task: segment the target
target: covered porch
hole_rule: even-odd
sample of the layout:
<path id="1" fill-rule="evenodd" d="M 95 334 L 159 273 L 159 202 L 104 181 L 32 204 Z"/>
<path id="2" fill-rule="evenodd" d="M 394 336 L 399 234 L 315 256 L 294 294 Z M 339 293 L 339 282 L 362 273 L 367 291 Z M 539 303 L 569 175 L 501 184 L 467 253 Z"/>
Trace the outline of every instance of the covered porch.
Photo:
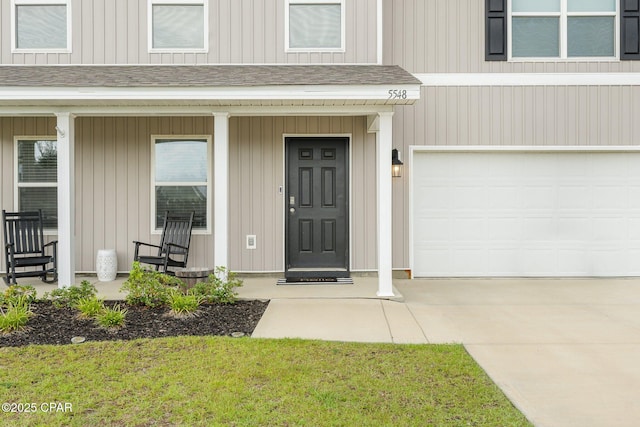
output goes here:
<path id="1" fill-rule="evenodd" d="M 349 157 L 365 170 L 359 178 L 350 177 L 350 186 L 371 179 L 375 187 L 366 201 L 352 200 L 351 223 L 356 224 L 361 213 L 374 210 L 364 228 L 350 227 L 350 271 L 377 271 L 377 296 L 393 297 L 392 272 L 391 153 L 393 146 L 393 105 L 412 103 L 419 97 L 419 81 L 398 67 L 368 66 L 234 66 L 144 67 L 124 66 L 118 67 L 0 67 L 0 120 L 11 120 L 11 126 L 3 126 L 1 163 L 4 171 L 2 185 L 2 208 L 18 210 L 13 148 L 17 136 L 53 136 L 57 142 L 57 229 L 49 238 L 59 240 L 59 287 L 77 283 L 76 272 L 92 272 L 96 251 L 109 243 L 109 238 L 93 239 L 94 233 L 116 233 L 120 272 L 129 270 L 131 240 L 146 237 L 153 239 L 149 196 L 151 183 L 149 146 L 153 135 L 203 135 L 211 139 L 209 220 L 205 231 L 196 233 L 195 262 L 231 268 L 242 273 L 276 273 L 285 270 L 283 227 L 286 189 L 283 181 L 284 135 L 349 135 L 362 150 Z M 264 210 L 266 205 L 272 213 L 261 225 L 272 237 L 259 237 L 267 262 L 243 264 L 242 239 L 250 221 L 239 215 L 248 205 L 237 205 L 243 194 L 263 180 L 270 186 L 252 190 L 249 200 L 262 200 L 248 209 Z M 375 251 L 358 260 L 360 241 L 375 238 Z M 251 165 L 251 155 L 273 157 L 268 171 Z M 101 191 L 112 194 L 108 208 L 91 195 Z M 111 160 L 99 168 L 85 159 L 110 156 Z M 117 179 L 121 174 L 136 176 L 132 181 Z M 117 218 L 125 216 L 132 220 L 123 223 Z M 127 157 L 126 167 L 117 161 Z M 91 191 L 82 190 L 91 181 Z M 263 141 L 257 147 L 252 141 Z"/>

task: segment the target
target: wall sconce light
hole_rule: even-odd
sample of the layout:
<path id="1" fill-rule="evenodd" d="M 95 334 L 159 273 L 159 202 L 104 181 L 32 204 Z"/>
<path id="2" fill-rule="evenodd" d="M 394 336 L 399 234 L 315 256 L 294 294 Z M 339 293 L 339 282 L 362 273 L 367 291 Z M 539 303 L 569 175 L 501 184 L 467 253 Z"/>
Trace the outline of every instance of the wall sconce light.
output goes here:
<path id="1" fill-rule="evenodd" d="M 402 175 L 402 169 L 403 163 L 399 158 L 399 153 L 397 149 L 393 149 L 392 152 L 392 177 L 396 178 L 397 177 L 401 177 Z"/>

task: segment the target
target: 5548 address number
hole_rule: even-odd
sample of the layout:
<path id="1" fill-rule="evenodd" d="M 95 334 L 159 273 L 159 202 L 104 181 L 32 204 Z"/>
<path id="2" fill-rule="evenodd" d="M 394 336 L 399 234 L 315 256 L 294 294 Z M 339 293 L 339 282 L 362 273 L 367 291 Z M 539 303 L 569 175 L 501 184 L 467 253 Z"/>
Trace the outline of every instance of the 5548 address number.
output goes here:
<path id="1" fill-rule="evenodd" d="M 389 98 L 387 99 L 394 99 L 396 100 L 401 99 L 406 100 L 407 98 L 407 90 L 391 89 L 389 91 L 388 89 Z"/>

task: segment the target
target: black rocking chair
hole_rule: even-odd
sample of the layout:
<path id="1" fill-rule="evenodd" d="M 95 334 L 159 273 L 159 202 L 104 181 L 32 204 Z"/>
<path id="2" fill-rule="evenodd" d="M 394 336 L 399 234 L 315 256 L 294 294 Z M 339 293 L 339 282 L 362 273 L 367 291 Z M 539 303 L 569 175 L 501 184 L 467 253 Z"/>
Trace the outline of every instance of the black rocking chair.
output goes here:
<path id="1" fill-rule="evenodd" d="M 4 226 L 5 252 L 5 258 L 7 273 L 4 279 L 7 285 L 17 284 L 16 279 L 20 277 L 40 277 L 44 283 L 53 283 L 57 281 L 57 240 L 44 244 L 42 210 L 27 212 L 7 212 L 3 209 L 2 213 Z M 44 250 L 48 247 L 52 247 L 52 255 L 47 255 Z M 16 268 L 27 268 L 27 271 L 16 272 Z M 48 273 L 53 276 L 52 280 L 47 280 Z M 50 263 L 52 267 L 47 267 Z"/>
<path id="2" fill-rule="evenodd" d="M 156 245 L 134 241 L 135 247 L 134 261 L 155 266 L 156 271 L 160 271 L 166 274 L 175 275 L 173 271 L 168 270 L 169 267 L 178 268 L 182 268 L 186 267 L 189 253 L 189 249 L 194 217 L 194 211 L 188 217 L 182 216 L 172 215 L 166 212 L 160 245 Z M 140 246 L 146 246 L 158 249 L 157 255 L 140 255 L 139 250 Z"/>

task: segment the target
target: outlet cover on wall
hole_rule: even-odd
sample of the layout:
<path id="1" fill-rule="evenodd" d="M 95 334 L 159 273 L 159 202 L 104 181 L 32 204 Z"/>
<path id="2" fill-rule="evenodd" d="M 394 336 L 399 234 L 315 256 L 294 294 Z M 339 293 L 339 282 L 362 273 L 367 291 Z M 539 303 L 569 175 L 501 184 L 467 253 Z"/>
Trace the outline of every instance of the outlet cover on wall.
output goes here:
<path id="1" fill-rule="evenodd" d="M 247 235 L 246 238 L 246 249 L 250 249 L 252 250 L 257 248 L 257 246 L 256 235 Z"/>

